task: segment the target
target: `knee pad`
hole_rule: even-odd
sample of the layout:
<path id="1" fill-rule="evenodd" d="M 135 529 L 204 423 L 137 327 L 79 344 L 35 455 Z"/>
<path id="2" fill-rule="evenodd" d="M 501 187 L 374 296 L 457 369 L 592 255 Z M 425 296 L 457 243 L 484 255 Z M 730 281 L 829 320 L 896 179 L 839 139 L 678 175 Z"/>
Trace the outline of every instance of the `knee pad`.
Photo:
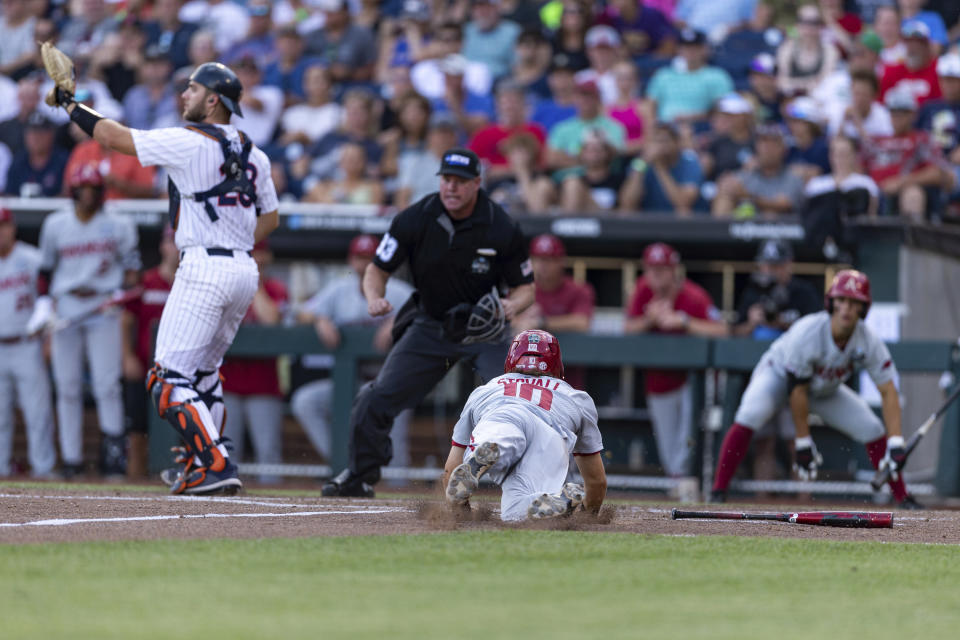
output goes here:
<path id="1" fill-rule="evenodd" d="M 213 418 L 219 434 L 223 435 L 226 419 L 226 408 L 223 399 L 223 376 L 217 371 L 197 371 L 195 387 L 200 398 L 207 407 Z"/>
<path id="2" fill-rule="evenodd" d="M 212 440 L 205 427 L 195 404 L 203 401 L 190 379 L 177 372 L 166 369 L 156 363 L 147 376 L 147 389 L 161 418 L 171 424 L 180 436 L 188 450 L 200 460 L 202 465 L 215 471 L 221 471 L 225 466 L 225 459 L 218 447 L 222 443 L 220 439 Z M 192 396 L 178 402 L 172 399 L 172 393 L 178 388 L 186 390 Z"/>

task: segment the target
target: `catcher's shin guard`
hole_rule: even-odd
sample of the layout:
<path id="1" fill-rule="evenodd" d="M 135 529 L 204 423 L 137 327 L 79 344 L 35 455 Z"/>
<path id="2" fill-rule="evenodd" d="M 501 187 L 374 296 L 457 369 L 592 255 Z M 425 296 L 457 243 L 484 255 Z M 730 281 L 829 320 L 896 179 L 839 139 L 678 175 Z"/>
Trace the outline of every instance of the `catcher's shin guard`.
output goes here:
<path id="1" fill-rule="evenodd" d="M 217 472 L 222 471 L 226 465 L 226 459 L 220 449 L 222 443 L 218 436 L 215 440 L 211 435 L 211 431 L 205 426 L 201 411 L 210 415 L 190 380 L 178 373 L 155 365 L 150 371 L 147 382 L 147 388 L 154 402 L 160 417 L 170 423 L 181 437 L 188 450 L 199 460 L 202 467 Z M 181 396 L 181 400 L 175 400 L 174 395 Z M 186 467 L 185 474 L 189 469 L 189 460 Z M 212 416 L 208 419 L 212 422 Z"/>

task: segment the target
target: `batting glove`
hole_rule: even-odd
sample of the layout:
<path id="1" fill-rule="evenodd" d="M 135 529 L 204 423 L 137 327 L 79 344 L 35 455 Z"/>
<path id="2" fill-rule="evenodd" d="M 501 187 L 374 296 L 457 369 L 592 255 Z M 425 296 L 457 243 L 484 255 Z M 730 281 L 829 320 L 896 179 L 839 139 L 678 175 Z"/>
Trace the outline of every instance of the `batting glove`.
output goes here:
<path id="1" fill-rule="evenodd" d="M 794 469 L 800 479 L 804 481 L 811 481 L 816 479 L 818 469 L 823 463 L 823 459 L 817 450 L 812 438 L 808 437 L 796 438 L 795 443 L 795 460 Z"/>
<path id="2" fill-rule="evenodd" d="M 902 436 L 890 436 L 887 441 L 887 446 L 885 455 L 881 460 L 878 466 L 878 470 L 889 470 L 891 479 L 896 482 L 899 478 L 899 470 L 903 468 L 906 460 L 906 452 L 904 446 L 904 440 Z"/>
<path id="3" fill-rule="evenodd" d="M 26 331 L 28 335 L 34 335 L 40 332 L 55 320 L 54 313 L 54 307 L 52 298 L 46 296 L 41 296 L 36 299 L 33 311 L 26 325 Z"/>

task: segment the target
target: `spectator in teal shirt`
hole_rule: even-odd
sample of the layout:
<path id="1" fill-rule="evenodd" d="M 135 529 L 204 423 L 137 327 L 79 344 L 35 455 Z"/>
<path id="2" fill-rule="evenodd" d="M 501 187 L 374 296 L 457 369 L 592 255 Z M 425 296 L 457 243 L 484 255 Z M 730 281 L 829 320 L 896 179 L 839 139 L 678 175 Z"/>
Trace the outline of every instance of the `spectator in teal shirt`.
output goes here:
<path id="1" fill-rule="evenodd" d="M 462 54 L 470 61 L 483 63 L 488 67 L 493 78 L 498 79 L 509 74 L 513 63 L 515 44 L 521 30 L 520 26 L 511 21 L 501 19 L 498 6 L 499 2 L 492 0 L 476 0 L 471 10 L 473 19 L 464 27 L 464 38 Z"/>
<path id="2" fill-rule="evenodd" d="M 688 217 L 696 211 L 706 211 L 706 204 L 700 196 L 700 188 L 705 178 L 695 151 L 681 148 L 679 131 L 675 125 L 659 121 L 649 135 L 642 155 L 631 162 L 621 195 L 621 210 L 641 210 L 646 213 L 674 213 L 678 217 Z"/>
<path id="3" fill-rule="evenodd" d="M 734 90 L 733 81 L 726 71 L 706 64 L 709 53 L 704 34 L 690 29 L 683 29 L 679 36 L 679 56 L 672 64 L 657 71 L 650 80 L 646 96 L 654 103 L 658 120 L 670 122 L 690 122 L 704 119 L 712 106 L 716 101 Z"/>
<path id="4" fill-rule="evenodd" d="M 581 146 L 587 132 L 596 129 L 601 131 L 607 141 L 618 151 L 623 149 L 626 135 L 623 124 L 603 114 L 603 109 L 597 84 L 593 79 L 587 79 L 577 83 L 575 102 L 577 113 L 575 117 L 564 120 L 554 126 L 550 131 L 547 143 L 547 164 L 550 169 L 567 169 L 577 165 Z"/>

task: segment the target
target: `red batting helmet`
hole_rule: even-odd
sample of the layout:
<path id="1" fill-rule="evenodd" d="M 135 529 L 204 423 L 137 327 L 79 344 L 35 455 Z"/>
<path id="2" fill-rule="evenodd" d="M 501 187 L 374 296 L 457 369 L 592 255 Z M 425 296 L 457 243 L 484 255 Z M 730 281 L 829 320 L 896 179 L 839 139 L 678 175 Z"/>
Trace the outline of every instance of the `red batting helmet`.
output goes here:
<path id="1" fill-rule="evenodd" d="M 851 269 L 844 269 L 835 275 L 825 297 L 825 306 L 829 313 L 833 312 L 832 299 L 840 297 L 861 301 L 863 305 L 860 318 L 865 318 L 871 303 L 870 284 L 868 277 L 862 272 Z"/>
<path id="2" fill-rule="evenodd" d="M 564 371 L 559 344 L 555 336 L 543 330 L 526 330 L 514 337 L 504 364 L 504 374 L 513 372 L 531 375 L 547 375 L 563 379 Z"/>

